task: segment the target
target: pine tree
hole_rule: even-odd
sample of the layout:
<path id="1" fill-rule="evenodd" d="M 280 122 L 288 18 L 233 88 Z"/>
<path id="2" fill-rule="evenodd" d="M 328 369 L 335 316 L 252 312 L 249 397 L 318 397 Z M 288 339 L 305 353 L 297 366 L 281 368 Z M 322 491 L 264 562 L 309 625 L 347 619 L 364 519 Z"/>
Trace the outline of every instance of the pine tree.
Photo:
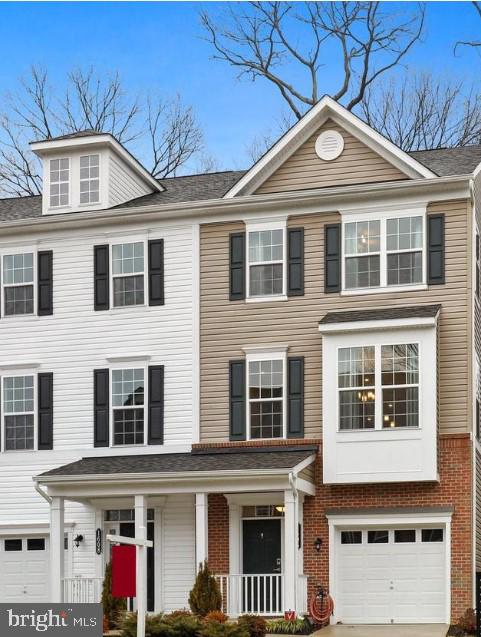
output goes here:
<path id="1" fill-rule="evenodd" d="M 126 609 L 126 600 L 123 598 L 117 598 L 112 596 L 112 566 L 110 561 L 106 566 L 103 584 L 101 600 L 103 608 L 103 613 L 108 623 L 109 627 L 114 628 L 118 626 L 123 614 Z"/>
<path id="2" fill-rule="evenodd" d="M 207 561 L 199 565 L 199 570 L 197 574 L 195 582 L 189 596 L 189 604 L 192 612 L 201 617 L 205 617 L 209 612 L 221 610 L 222 602 L 221 592 L 218 584 L 215 578 L 209 569 Z"/>

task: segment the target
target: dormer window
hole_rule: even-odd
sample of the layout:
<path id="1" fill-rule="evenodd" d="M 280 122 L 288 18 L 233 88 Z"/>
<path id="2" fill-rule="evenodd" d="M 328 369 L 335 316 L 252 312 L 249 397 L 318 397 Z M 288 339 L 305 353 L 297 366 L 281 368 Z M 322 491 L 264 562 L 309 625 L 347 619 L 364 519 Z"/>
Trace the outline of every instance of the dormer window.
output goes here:
<path id="1" fill-rule="evenodd" d="M 98 203 L 100 199 L 99 181 L 100 159 L 100 155 L 96 154 L 94 155 L 80 156 L 80 204 L 85 204 Z"/>
<path id="2" fill-rule="evenodd" d="M 54 159 L 50 160 L 50 207 L 53 208 L 69 205 L 70 164 L 70 160 L 66 157 L 61 159 Z"/>

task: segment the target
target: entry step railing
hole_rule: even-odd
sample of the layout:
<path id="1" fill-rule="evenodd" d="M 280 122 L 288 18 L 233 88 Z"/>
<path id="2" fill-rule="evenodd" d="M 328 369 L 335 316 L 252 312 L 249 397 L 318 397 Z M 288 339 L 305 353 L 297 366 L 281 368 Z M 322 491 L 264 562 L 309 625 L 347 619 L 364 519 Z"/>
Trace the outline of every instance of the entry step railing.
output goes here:
<path id="1" fill-rule="evenodd" d="M 99 603 L 101 598 L 102 586 L 102 578 L 88 578 L 78 576 L 80 577 L 64 578 L 63 581 L 63 601 L 67 603 Z"/>
<path id="2" fill-rule="evenodd" d="M 266 616 L 282 615 L 284 610 L 283 597 L 283 584 L 284 576 L 280 574 L 241 574 L 237 575 L 220 575 L 216 576 L 222 596 L 222 609 L 227 615 L 234 617 L 244 614 L 254 614 Z"/>

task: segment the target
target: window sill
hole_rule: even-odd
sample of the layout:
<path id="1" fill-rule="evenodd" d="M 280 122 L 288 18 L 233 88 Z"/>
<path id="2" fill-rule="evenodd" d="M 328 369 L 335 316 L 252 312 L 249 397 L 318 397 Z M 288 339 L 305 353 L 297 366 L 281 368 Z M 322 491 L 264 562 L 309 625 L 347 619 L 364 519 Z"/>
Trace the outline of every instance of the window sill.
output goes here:
<path id="1" fill-rule="evenodd" d="M 264 303 L 282 301 L 288 301 L 288 295 L 271 295 L 269 296 L 252 296 L 245 299 L 246 303 Z"/>
<path id="2" fill-rule="evenodd" d="M 356 296 L 370 294 L 374 294 L 403 292 L 425 290 L 429 289 L 427 284 L 417 284 L 415 285 L 395 286 L 377 287 L 367 288 L 347 289 L 343 289 L 340 294 L 343 296 Z"/>

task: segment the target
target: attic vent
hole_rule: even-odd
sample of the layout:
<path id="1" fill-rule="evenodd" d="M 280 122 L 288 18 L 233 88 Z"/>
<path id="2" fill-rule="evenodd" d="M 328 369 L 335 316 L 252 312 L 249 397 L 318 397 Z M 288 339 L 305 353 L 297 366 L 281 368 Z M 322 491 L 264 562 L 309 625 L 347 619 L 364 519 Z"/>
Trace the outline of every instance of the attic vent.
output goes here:
<path id="1" fill-rule="evenodd" d="M 315 147 L 316 153 L 320 159 L 327 161 L 331 161 L 339 157 L 343 151 L 344 147 L 344 140 L 341 134 L 334 130 L 327 130 L 320 134 L 316 141 Z"/>

